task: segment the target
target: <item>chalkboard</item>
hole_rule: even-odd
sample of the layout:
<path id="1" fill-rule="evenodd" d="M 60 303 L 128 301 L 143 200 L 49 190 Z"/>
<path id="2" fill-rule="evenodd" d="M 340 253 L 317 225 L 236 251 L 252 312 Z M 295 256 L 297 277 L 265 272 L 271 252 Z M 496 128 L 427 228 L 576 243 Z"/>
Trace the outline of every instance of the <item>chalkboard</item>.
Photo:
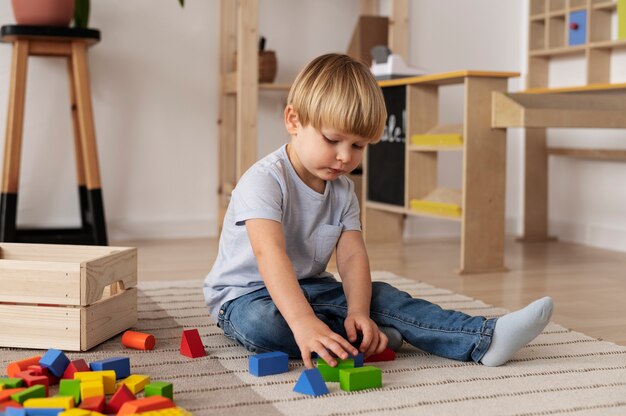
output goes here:
<path id="1" fill-rule="evenodd" d="M 369 147 L 368 152 L 368 165 L 367 184 L 368 200 L 396 205 L 404 206 L 405 169 L 406 101 L 406 86 L 384 87 L 383 92 L 388 115 L 387 122 L 382 139 L 376 144 Z"/>

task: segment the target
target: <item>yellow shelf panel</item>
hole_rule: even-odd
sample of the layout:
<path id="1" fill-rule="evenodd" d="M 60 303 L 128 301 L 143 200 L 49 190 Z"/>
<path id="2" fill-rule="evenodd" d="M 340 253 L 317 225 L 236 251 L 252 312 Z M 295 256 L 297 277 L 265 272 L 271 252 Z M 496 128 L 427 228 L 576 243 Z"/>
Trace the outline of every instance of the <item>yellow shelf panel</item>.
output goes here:
<path id="1" fill-rule="evenodd" d="M 461 191 L 448 189 L 438 188 L 422 199 L 410 199 L 410 209 L 414 212 L 437 216 L 441 217 L 458 219 L 462 217 L 461 196 Z"/>

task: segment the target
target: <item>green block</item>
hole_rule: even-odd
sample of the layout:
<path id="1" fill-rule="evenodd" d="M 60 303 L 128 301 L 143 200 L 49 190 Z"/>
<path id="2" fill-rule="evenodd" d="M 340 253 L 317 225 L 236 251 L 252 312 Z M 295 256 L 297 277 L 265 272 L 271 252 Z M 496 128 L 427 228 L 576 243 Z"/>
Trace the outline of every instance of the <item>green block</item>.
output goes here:
<path id="1" fill-rule="evenodd" d="M 350 358 L 345 360 L 337 359 L 338 364 L 333 368 L 322 359 L 318 357 L 317 362 L 317 367 L 321 374 L 324 381 L 329 382 L 339 382 L 339 370 L 342 369 L 354 368 L 354 359 Z"/>
<path id="2" fill-rule="evenodd" d="M 156 396 L 160 396 L 168 398 L 173 400 L 173 384 L 165 382 L 158 381 L 154 381 L 144 387 L 144 397 Z"/>
<path id="3" fill-rule="evenodd" d="M 80 393 L 80 386 L 81 380 L 74 380 L 64 379 L 60 381 L 59 396 L 69 396 L 74 398 L 74 405 L 77 407 L 81 400 Z"/>
<path id="4" fill-rule="evenodd" d="M 382 387 L 382 373 L 381 369 L 373 366 L 364 366 L 356 368 L 341 369 L 339 373 L 340 385 L 341 390 L 348 391 L 356 391 L 373 388 Z"/>
<path id="5" fill-rule="evenodd" d="M 11 395 L 11 400 L 15 401 L 22 405 L 27 399 L 34 398 L 46 398 L 46 387 L 43 385 L 34 385 L 29 387 L 22 391 Z"/>
<path id="6" fill-rule="evenodd" d="M 21 387 L 23 386 L 23 379 L 19 378 L 4 378 L 0 377 L 0 384 L 1 384 L 5 386 L 5 388 L 9 389 Z"/>

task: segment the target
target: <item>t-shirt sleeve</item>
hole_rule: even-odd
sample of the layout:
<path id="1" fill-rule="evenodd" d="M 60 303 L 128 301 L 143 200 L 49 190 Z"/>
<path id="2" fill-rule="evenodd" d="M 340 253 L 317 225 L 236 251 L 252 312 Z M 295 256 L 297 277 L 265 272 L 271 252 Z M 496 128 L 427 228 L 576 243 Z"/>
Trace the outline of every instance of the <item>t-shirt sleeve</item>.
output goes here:
<path id="1" fill-rule="evenodd" d="M 354 185 L 352 181 L 349 181 L 348 194 L 348 203 L 345 211 L 342 217 L 341 222 L 343 225 L 343 231 L 350 231 L 352 230 L 361 231 L 360 212 L 358 200 L 355 192 L 354 191 Z"/>
<path id="2" fill-rule="evenodd" d="M 233 203 L 235 223 L 237 225 L 244 225 L 246 220 L 253 219 L 269 219 L 281 222 L 282 218 L 282 203 L 283 195 L 279 180 L 275 174 L 269 170 L 265 169 L 259 169 L 254 172 L 250 171 L 242 177 L 233 191 L 231 204 Z"/>

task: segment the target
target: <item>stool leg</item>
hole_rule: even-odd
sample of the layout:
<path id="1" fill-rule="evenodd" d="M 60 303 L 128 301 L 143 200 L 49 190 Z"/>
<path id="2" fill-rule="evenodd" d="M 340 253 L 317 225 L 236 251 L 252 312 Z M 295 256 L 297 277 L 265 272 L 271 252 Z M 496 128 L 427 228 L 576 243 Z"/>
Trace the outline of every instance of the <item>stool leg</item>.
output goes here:
<path id="1" fill-rule="evenodd" d="M 16 241 L 17 198 L 19 179 L 25 98 L 25 90 L 28 66 L 28 60 L 29 40 L 19 40 L 14 43 L 12 56 L 11 77 L 9 96 L 3 171 L 2 188 L 0 198 L 0 241 Z"/>
<path id="2" fill-rule="evenodd" d="M 78 124 L 80 133 L 81 150 L 87 191 L 87 201 L 89 206 L 94 242 L 99 245 L 107 245 L 106 226 L 101 189 L 93 115 L 86 52 L 86 43 L 81 41 L 73 41 L 72 46 L 72 69 L 74 88 L 76 95 L 76 103 Z"/>
<path id="3" fill-rule="evenodd" d="M 67 62 L 69 81 L 69 89 L 70 105 L 72 121 L 76 166 L 76 172 L 78 187 L 81 221 L 82 228 L 85 229 L 89 226 L 89 205 L 85 180 L 85 168 L 83 158 L 83 153 L 81 139 L 80 127 L 78 118 L 76 92 L 74 81 L 73 63 L 69 56 Z"/>

